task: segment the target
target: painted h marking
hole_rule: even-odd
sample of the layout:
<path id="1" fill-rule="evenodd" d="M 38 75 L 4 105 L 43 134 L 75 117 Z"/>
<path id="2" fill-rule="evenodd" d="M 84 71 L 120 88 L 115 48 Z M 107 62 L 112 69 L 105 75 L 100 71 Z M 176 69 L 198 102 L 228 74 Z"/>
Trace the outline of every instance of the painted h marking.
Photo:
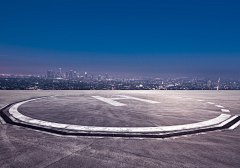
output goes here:
<path id="1" fill-rule="evenodd" d="M 112 98 L 106 98 L 99 96 L 91 96 L 97 99 L 112 105 L 115 106 L 126 106 L 126 104 L 120 103 L 116 101 L 111 99 Z"/>
<path id="2" fill-rule="evenodd" d="M 122 97 L 118 98 L 106 98 L 99 96 L 92 96 L 92 97 L 107 103 L 112 105 L 115 106 L 127 106 L 127 105 L 116 101 L 114 100 L 125 99 L 131 99 L 135 100 L 142 101 L 150 103 L 160 103 L 160 102 L 149 100 L 139 98 L 127 96 L 122 95 L 118 95 Z"/>

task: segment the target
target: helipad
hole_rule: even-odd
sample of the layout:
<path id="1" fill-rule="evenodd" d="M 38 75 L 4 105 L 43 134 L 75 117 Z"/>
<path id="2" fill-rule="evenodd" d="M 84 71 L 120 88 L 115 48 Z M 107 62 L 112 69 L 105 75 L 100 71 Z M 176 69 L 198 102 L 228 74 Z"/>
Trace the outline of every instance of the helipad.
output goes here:
<path id="1" fill-rule="evenodd" d="M 71 95 L 61 94 L 34 98 L 18 102 L 10 106 L 8 116 L 12 123 L 33 128 L 62 134 L 75 135 L 101 136 L 140 137 L 163 137 L 176 136 L 224 129 L 228 128 L 231 129 L 237 127 L 240 119 L 237 115 L 231 115 L 230 110 L 226 108 L 217 101 L 216 102 L 183 96 L 182 97 L 173 95 L 169 96 L 158 94 L 151 95 L 151 94 L 106 94 L 79 94 Z"/>

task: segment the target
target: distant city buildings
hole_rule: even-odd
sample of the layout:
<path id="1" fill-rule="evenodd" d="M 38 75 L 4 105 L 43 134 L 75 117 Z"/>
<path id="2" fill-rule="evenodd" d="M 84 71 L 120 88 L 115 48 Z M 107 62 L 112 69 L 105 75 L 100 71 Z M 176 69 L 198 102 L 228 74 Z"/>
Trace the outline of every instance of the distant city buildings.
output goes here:
<path id="1" fill-rule="evenodd" d="M 47 73 L 47 77 L 50 78 L 54 78 L 55 76 L 55 75 L 54 71 L 50 70 L 48 70 Z"/>
<path id="2" fill-rule="evenodd" d="M 70 70 L 69 77 L 69 79 L 73 79 L 73 70 Z"/>
<path id="3" fill-rule="evenodd" d="M 79 72 L 71 70 L 68 72 L 62 72 L 62 68 L 59 68 L 56 74 L 53 70 L 47 70 L 46 75 L 40 75 L 36 76 L 28 75 L 22 75 L 0 74 L 0 90 L 240 90 L 240 79 L 222 79 L 218 78 L 214 79 L 206 78 L 189 78 L 185 77 L 175 78 L 163 78 L 141 77 L 130 77 L 110 76 L 106 73 L 104 76 L 89 74 L 86 72 L 80 74 Z"/>
<path id="4" fill-rule="evenodd" d="M 61 67 L 60 69 L 59 67 L 58 75 L 56 76 L 61 77 L 62 77 Z"/>

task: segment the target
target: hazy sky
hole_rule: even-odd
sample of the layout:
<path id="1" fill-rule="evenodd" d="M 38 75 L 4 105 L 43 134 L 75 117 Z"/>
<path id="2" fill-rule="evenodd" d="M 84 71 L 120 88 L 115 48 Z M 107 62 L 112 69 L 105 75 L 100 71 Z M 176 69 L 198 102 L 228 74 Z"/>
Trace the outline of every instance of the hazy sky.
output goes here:
<path id="1" fill-rule="evenodd" d="M 0 6 L 0 73 L 46 74 L 47 69 L 57 70 L 60 66 L 63 72 L 73 70 L 80 72 L 99 73 L 139 75 L 164 76 L 189 76 L 210 77 L 240 77 L 240 1 L 205 0 L 175 0 L 158 0 L 154 1 L 128 0 L 91 1 L 51 0 L 33 0 L 29 1 L 19 0 L 3 0 Z"/>

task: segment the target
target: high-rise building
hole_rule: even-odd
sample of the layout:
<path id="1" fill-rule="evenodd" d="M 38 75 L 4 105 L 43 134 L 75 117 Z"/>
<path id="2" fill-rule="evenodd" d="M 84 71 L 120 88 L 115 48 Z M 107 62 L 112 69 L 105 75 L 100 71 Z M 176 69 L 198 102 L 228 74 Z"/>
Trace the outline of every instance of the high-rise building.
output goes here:
<path id="1" fill-rule="evenodd" d="M 47 78 L 54 78 L 55 76 L 55 75 L 54 71 L 50 70 L 47 70 Z"/>
<path id="2" fill-rule="evenodd" d="M 85 78 L 87 78 L 87 72 L 85 72 Z"/>
<path id="3" fill-rule="evenodd" d="M 73 77 L 73 70 L 70 70 L 69 77 L 71 80 Z"/>
<path id="4" fill-rule="evenodd" d="M 219 89 L 220 77 L 219 77 L 218 81 L 217 90 Z"/>
<path id="5" fill-rule="evenodd" d="M 62 77 L 61 67 L 60 69 L 59 67 L 58 76 L 61 77 Z"/>
<path id="6" fill-rule="evenodd" d="M 69 72 L 66 72 L 66 78 L 69 79 Z"/>
<path id="7" fill-rule="evenodd" d="M 53 70 L 51 76 L 53 79 L 55 76 L 55 72 Z"/>
<path id="8" fill-rule="evenodd" d="M 74 74 L 73 78 L 76 79 L 77 78 L 77 74 L 75 70 L 74 73 Z"/>
<path id="9" fill-rule="evenodd" d="M 101 75 L 99 75 L 98 78 L 98 80 L 101 80 Z"/>
<path id="10" fill-rule="evenodd" d="M 47 70 L 47 78 L 51 78 L 51 70 Z"/>
<path id="11" fill-rule="evenodd" d="M 108 79 L 108 74 L 106 72 L 106 79 Z"/>
<path id="12" fill-rule="evenodd" d="M 66 73 L 62 73 L 62 78 L 66 78 Z"/>

